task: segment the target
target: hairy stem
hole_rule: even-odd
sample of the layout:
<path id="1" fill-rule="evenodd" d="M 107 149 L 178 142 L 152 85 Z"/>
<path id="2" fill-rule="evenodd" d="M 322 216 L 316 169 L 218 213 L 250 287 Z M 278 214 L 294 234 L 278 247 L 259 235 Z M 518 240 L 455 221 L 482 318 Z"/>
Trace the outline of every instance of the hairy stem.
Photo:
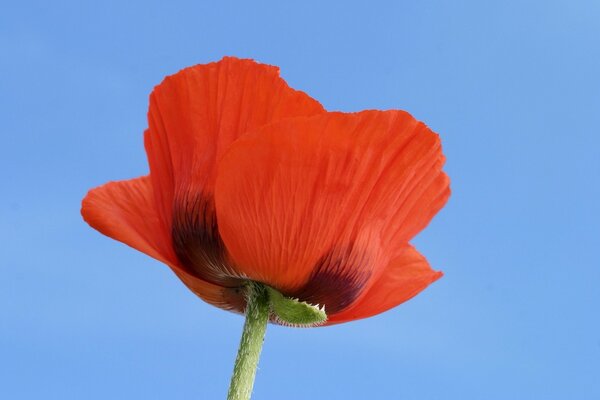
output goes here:
<path id="1" fill-rule="evenodd" d="M 247 293 L 246 318 L 241 339 L 227 398 L 229 400 L 246 400 L 250 399 L 254 383 L 255 376 L 258 363 L 264 340 L 267 324 L 269 317 L 269 300 L 268 293 L 265 287 L 261 284 L 250 281 L 247 285 Z"/>

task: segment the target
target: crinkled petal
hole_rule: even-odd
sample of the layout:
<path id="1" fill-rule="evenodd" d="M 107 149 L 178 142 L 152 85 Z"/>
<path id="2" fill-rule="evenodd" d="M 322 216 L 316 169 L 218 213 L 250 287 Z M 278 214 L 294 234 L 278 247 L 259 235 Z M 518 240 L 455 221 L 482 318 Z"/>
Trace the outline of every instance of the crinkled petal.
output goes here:
<path id="1" fill-rule="evenodd" d="M 265 126 L 235 142 L 219 164 L 215 195 L 219 230 L 228 251 L 241 274 L 274 287 L 283 293 L 313 304 L 324 304 L 330 317 L 347 308 L 379 278 L 399 247 L 404 246 L 433 216 L 444 204 L 448 195 L 448 181 L 441 169 L 444 161 L 438 136 L 407 113 L 399 111 L 366 111 L 352 114 L 328 113 L 310 117 L 290 119 Z"/>
<path id="2" fill-rule="evenodd" d="M 238 296 L 231 290 L 206 282 L 191 275 L 181 268 L 172 248 L 169 232 L 165 231 L 156 212 L 152 188 L 149 176 L 134 179 L 109 183 L 89 191 L 83 200 L 81 212 L 84 219 L 89 225 L 103 234 L 134 248 L 168 265 L 182 280 L 186 285 L 200 297 L 209 303 L 225 309 L 240 309 Z"/>
<path id="3" fill-rule="evenodd" d="M 370 288 L 363 293 L 360 298 L 347 309 L 329 318 L 327 324 L 330 325 L 370 317 L 384 312 L 405 302 L 415 296 L 443 275 L 442 272 L 432 270 L 424 256 L 411 246 L 406 246 L 391 261 Z"/>
<path id="4" fill-rule="evenodd" d="M 151 94 L 148 117 L 149 125 L 145 135 L 145 141 L 158 214 L 165 229 L 171 232 L 175 253 L 186 270 L 203 279 L 224 286 L 235 286 L 237 273 L 227 261 L 227 255 L 220 237 L 214 209 L 214 186 L 217 162 L 234 141 L 247 132 L 270 122 L 292 117 L 312 115 L 323 112 L 323 108 L 318 102 L 302 92 L 291 89 L 279 75 L 279 68 L 247 60 L 227 57 L 218 62 L 187 68 L 165 79 Z"/>

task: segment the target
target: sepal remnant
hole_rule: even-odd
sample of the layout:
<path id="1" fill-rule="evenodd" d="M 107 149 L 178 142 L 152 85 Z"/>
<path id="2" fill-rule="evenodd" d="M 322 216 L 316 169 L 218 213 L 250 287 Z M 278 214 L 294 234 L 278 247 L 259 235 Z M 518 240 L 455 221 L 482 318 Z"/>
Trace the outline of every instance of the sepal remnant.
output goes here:
<path id="1" fill-rule="evenodd" d="M 267 291 L 269 295 L 269 299 L 270 309 L 272 313 L 279 322 L 284 325 L 296 327 L 311 327 L 321 325 L 327 321 L 327 316 L 324 306 L 314 305 L 295 299 L 286 297 L 278 291 L 272 288 L 267 286 Z"/>

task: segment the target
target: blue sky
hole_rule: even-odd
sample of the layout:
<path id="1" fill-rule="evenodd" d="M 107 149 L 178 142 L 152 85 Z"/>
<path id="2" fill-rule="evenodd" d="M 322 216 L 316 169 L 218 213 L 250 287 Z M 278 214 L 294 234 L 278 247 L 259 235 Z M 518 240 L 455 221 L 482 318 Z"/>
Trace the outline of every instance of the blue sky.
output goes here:
<path id="1" fill-rule="evenodd" d="M 152 259 L 93 231 L 79 218 L 80 201 L 88 189 L 110 180 L 134 177 L 148 172 L 142 141 L 149 92 L 163 77 L 184 67 L 235 55 L 278 65 L 289 85 L 307 92 L 331 110 L 406 109 L 441 135 L 454 191 L 450 202 L 414 243 L 445 276 L 412 301 L 378 317 L 330 328 L 301 330 L 270 326 L 254 392 L 256 399 L 530 399 L 600 399 L 600 289 L 600 180 L 600 7 L 597 1 L 439 1 L 383 2 L 248 2 L 70 1 L 6 3 L 0 16 L 0 183 L 0 398 L 21 399 L 224 399 L 243 322 L 242 318 L 208 306 L 190 293 L 167 268 Z"/>

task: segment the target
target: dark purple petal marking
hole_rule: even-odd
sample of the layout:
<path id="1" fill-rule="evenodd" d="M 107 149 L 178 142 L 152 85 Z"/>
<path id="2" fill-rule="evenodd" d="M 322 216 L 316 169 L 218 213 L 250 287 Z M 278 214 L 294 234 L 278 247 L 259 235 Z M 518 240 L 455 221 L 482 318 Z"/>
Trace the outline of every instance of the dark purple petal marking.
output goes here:
<path id="1" fill-rule="evenodd" d="M 356 249 L 352 244 L 346 247 L 331 249 L 318 261 L 307 283 L 298 291 L 290 295 L 313 305 L 324 305 L 326 313 L 330 315 L 337 313 L 350 306 L 361 293 L 372 272 L 370 256 L 364 251 Z"/>
<path id="2" fill-rule="evenodd" d="M 186 194 L 175 199 L 173 215 L 172 238 L 175 252 L 180 262 L 194 275 L 207 281 L 226 287 L 238 287 L 240 282 L 227 260 L 226 249 L 218 230 L 216 215 L 213 196 L 198 193 L 196 194 Z"/>

